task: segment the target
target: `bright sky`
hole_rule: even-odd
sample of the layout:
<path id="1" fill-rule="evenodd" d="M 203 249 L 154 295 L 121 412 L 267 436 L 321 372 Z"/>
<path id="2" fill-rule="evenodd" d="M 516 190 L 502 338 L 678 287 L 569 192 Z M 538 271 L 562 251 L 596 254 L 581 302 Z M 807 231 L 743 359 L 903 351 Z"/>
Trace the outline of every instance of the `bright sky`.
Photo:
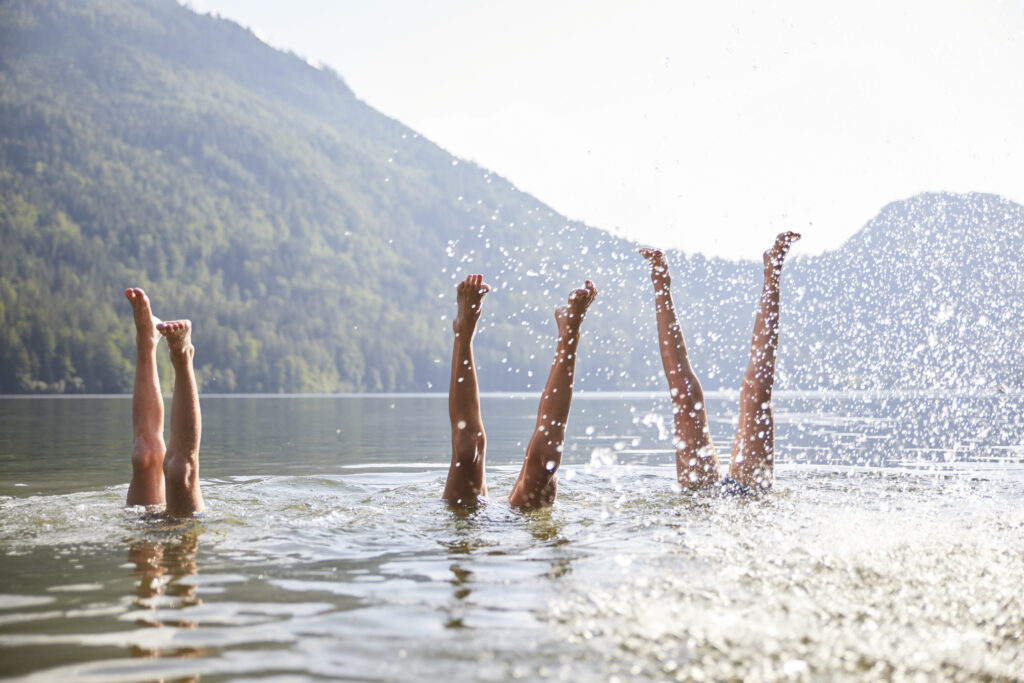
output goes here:
<path id="1" fill-rule="evenodd" d="M 406 124 L 453 153 L 495 171 L 565 215 L 643 242 L 728 257 L 756 257 L 776 232 L 789 227 L 805 233 L 800 252 L 818 252 L 838 246 L 888 203 L 924 191 L 991 192 L 1024 202 L 1024 0 L 707 1 L 482 0 L 188 0 L 189 7 L 233 19 L 270 43 L 336 69 L 361 100 Z"/>

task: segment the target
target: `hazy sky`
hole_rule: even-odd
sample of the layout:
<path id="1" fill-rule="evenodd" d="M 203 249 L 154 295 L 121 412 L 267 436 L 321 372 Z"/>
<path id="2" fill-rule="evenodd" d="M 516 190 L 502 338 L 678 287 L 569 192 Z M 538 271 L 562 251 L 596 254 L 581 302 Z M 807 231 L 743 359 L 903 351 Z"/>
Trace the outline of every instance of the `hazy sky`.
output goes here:
<path id="1" fill-rule="evenodd" d="M 417 130 L 459 157 L 471 159 L 502 175 L 565 215 L 651 244 L 732 257 L 755 257 L 779 229 L 793 228 L 804 232 L 803 253 L 836 247 L 888 203 L 924 191 L 986 191 L 1024 202 L 1024 0 L 863 0 L 844 2 L 633 1 L 330 0 L 189 0 L 196 11 L 212 11 L 251 28 L 267 42 L 335 68 L 363 101 Z"/>

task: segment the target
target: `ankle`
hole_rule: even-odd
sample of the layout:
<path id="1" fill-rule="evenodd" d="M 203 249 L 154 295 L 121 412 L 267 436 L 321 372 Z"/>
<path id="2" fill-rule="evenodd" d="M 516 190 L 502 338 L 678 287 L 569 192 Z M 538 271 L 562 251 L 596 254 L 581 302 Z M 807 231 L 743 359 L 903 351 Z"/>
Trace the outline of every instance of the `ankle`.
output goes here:
<path id="1" fill-rule="evenodd" d="M 156 354 L 159 339 L 145 338 L 140 335 L 136 339 L 137 356 L 140 358 L 145 358 L 154 357 Z"/>
<path id="2" fill-rule="evenodd" d="M 191 364 L 195 351 L 194 346 L 190 345 L 180 349 L 170 349 L 170 356 L 172 363 L 176 366 L 179 364 Z"/>

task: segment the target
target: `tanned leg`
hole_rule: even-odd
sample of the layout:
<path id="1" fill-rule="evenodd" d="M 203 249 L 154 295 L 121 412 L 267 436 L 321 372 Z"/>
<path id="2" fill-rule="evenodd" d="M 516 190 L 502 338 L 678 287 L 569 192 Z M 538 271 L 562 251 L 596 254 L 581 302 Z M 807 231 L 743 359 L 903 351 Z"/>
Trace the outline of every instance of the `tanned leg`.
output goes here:
<path id="1" fill-rule="evenodd" d="M 558 339 L 552 367 L 540 403 L 535 431 L 528 445 L 522 469 L 510 496 L 510 503 L 515 506 L 529 508 L 553 505 L 557 489 L 556 472 L 560 464 L 567 420 L 571 402 L 581 323 L 587 311 L 597 294 L 595 285 L 588 280 L 583 288 L 575 290 L 569 297 L 568 305 L 556 309 L 555 314 L 558 331 Z"/>
<path id="2" fill-rule="evenodd" d="M 163 432 L 164 404 L 157 371 L 156 349 L 161 336 L 156 328 L 160 321 L 152 315 L 150 302 L 143 289 L 131 288 L 124 292 L 132 306 L 137 336 L 137 356 L 132 403 L 133 438 L 132 461 L 132 477 L 127 496 L 126 505 L 163 505 L 165 501 L 163 466 L 165 451 Z"/>
<path id="3" fill-rule="evenodd" d="M 477 375 L 471 342 L 480 316 L 483 297 L 491 290 L 481 275 L 469 275 L 457 288 L 458 312 L 452 326 L 455 332 L 449 393 L 449 410 L 452 438 L 452 458 L 443 498 L 453 504 L 475 504 L 479 498 L 487 495 L 485 480 L 485 454 L 486 438 L 481 415 Z"/>
<path id="4" fill-rule="evenodd" d="M 651 263 L 651 276 L 655 294 L 655 306 L 661 356 L 673 404 L 677 474 L 678 483 L 684 488 L 694 489 L 708 486 L 720 481 L 719 462 L 710 438 L 705 401 L 701 385 L 690 364 L 682 331 L 676 316 L 670 289 L 671 280 L 663 252 L 655 249 L 641 249 L 640 254 Z"/>
<path id="5" fill-rule="evenodd" d="M 740 395 L 739 422 L 731 457 L 730 476 L 743 486 L 758 489 L 767 489 L 772 485 L 774 473 L 774 423 L 772 405 L 772 394 L 778 345 L 779 323 L 779 287 L 782 265 L 792 243 L 801 238 L 798 233 L 786 232 L 777 236 L 774 245 L 764 253 L 764 283 L 753 333 L 749 363 L 743 378 Z"/>
<path id="6" fill-rule="evenodd" d="M 201 420 L 199 400 L 193 367 L 194 348 L 191 342 L 191 322 L 186 319 L 160 323 L 157 328 L 167 341 L 175 377 L 172 398 L 170 424 L 170 436 L 164 466 L 166 489 L 166 511 L 169 516 L 187 516 L 204 510 L 204 503 L 200 488 L 198 456 L 201 436 Z"/>

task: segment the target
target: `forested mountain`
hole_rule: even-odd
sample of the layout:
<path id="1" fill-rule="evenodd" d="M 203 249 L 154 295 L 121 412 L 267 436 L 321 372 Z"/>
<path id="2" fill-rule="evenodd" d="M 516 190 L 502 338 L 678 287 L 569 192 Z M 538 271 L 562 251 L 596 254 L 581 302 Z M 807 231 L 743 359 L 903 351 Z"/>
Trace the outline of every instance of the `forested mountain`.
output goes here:
<path id="1" fill-rule="evenodd" d="M 482 271 L 494 288 L 476 347 L 483 390 L 535 390 L 547 374 L 552 346 L 551 310 L 587 276 L 602 290 L 589 319 L 580 364 L 580 386 L 593 389 L 661 387 L 649 281 L 633 244 L 563 217 L 498 176 L 453 156 L 359 101 L 337 74 L 271 48 L 233 22 L 196 14 L 171 0 L 5 0 L 0 12 L 0 392 L 69 391 L 130 392 L 134 337 L 122 289 L 135 284 L 150 292 L 158 316 L 193 318 L 202 391 L 295 392 L 443 390 L 447 385 L 455 279 Z M 992 195 L 936 195 L 892 204 L 840 250 L 815 258 L 794 258 L 784 278 L 782 386 L 792 387 L 959 387 L 1021 384 L 1024 208 Z M 708 388 L 735 387 L 745 361 L 761 266 L 673 254 L 674 281 L 694 361 Z"/>

